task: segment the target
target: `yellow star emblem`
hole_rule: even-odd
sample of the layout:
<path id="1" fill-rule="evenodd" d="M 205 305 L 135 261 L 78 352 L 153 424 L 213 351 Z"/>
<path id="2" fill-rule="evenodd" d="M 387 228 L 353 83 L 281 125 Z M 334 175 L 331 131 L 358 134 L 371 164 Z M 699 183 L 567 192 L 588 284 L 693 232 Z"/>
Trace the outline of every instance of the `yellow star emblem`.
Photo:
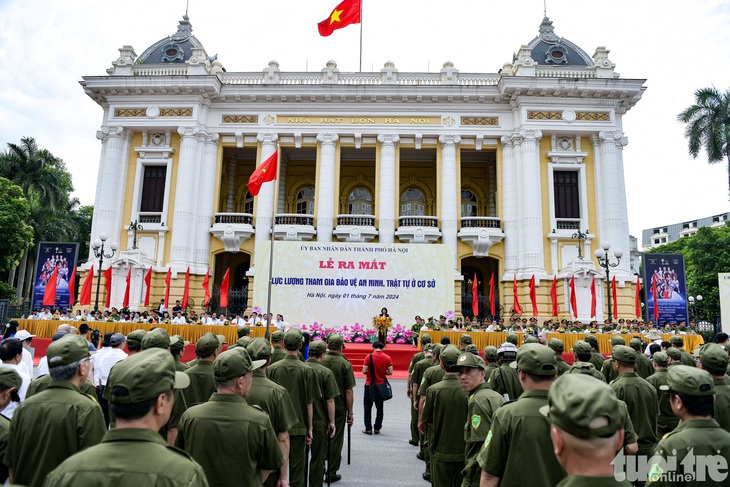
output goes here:
<path id="1" fill-rule="evenodd" d="M 268 170 L 264 168 L 263 170 L 262 168 L 262 173 L 264 173 Z"/>
<path id="2" fill-rule="evenodd" d="M 335 22 L 341 22 L 340 15 L 345 10 L 334 10 L 331 15 L 330 21 L 330 25 L 331 25 Z"/>

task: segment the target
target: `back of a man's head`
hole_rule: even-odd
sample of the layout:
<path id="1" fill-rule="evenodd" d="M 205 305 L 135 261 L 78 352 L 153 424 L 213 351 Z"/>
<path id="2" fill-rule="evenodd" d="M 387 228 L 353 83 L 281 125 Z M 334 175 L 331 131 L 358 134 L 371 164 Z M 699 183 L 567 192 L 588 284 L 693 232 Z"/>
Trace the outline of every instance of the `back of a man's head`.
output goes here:
<path id="1" fill-rule="evenodd" d="M 0 344 L 0 360 L 5 363 L 12 362 L 20 353 L 21 355 L 23 349 L 22 344 L 19 340 L 12 338 L 3 340 Z"/>

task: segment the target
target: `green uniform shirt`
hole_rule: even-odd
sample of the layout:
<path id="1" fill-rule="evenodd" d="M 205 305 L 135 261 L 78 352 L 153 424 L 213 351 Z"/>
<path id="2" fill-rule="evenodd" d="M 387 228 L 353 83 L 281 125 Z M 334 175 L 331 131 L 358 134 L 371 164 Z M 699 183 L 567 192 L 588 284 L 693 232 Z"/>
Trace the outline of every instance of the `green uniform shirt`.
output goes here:
<path id="1" fill-rule="evenodd" d="M 15 411 L 10 427 L 8 443 L 4 463 L 14 471 L 14 483 L 33 487 L 42 485 L 48 473 L 72 455 L 101 441 L 106 430 L 103 414 L 97 402 L 90 397 L 80 393 L 79 389 L 68 381 L 53 381 L 46 390 L 22 402 Z"/>
<path id="2" fill-rule="evenodd" d="M 486 362 L 485 380 L 489 380 L 493 371 L 497 369 L 499 365 L 495 362 Z"/>
<path id="3" fill-rule="evenodd" d="M 270 361 L 271 366 L 272 365 L 277 362 L 281 360 L 287 356 L 286 350 L 283 348 L 274 347 Z"/>
<path id="4" fill-rule="evenodd" d="M 466 465 L 464 476 L 472 479 L 473 485 L 478 485 L 481 474 L 481 469 L 478 464 L 477 457 L 490 430 L 494 414 L 505 402 L 503 397 L 491 389 L 484 383 L 468 394 L 468 408 L 466 420 L 464 427 L 466 447 L 465 453 Z"/>
<path id="5" fill-rule="evenodd" d="M 157 433 L 150 430 L 122 428 L 108 431 L 100 444 L 90 448 L 81 454 L 77 454 L 65 461 L 48 476 L 44 487 L 76 487 L 83 486 L 114 487 L 140 487 L 145 486 L 168 487 L 205 487 L 209 485 L 202 467 L 190 458 L 187 453 L 167 446 L 165 442 Z"/>
<path id="6" fill-rule="evenodd" d="M 431 457 L 433 461 L 450 462 L 464 462 L 465 442 L 464 437 L 461 433 L 463 429 L 463 422 L 468 410 L 468 400 L 460 385 L 459 377 L 455 374 L 444 375 L 441 381 L 428 388 L 422 414 L 422 421 L 429 424 L 432 432 Z"/>
<path id="7" fill-rule="evenodd" d="M 584 487 L 588 486 L 593 487 L 631 487 L 632 484 L 626 480 L 618 481 L 613 476 L 607 477 L 601 477 L 578 475 L 570 475 L 562 480 L 556 487 Z"/>
<path id="8" fill-rule="evenodd" d="M 487 382 L 491 389 L 500 394 L 508 401 L 517 399 L 524 392 L 516 370 L 511 367 L 506 363 L 502 364 L 492 373 Z"/>
<path id="9" fill-rule="evenodd" d="M 556 355 L 556 359 L 557 375 L 560 376 L 570 371 L 571 366 L 565 362 L 561 355 Z"/>
<path id="10" fill-rule="evenodd" d="M 682 365 L 688 365 L 686 366 L 696 367 L 696 363 L 694 358 L 692 354 L 683 349 L 680 349 L 681 356 L 680 357 L 680 361 Z"/>
<path id="11" fill-rule="evenodd" d="M 299 360 L 297 356 L 288 355 L 268 368 L 268 377 L 288 390 L 293 404 L 297 422 L 289 431 L 290 436 L 302 436 L 307 434 L 309 423 L 307 406 L 322 397 L 314 372 L 309 366 Z"/>
<path id="12" fill-rule="evenodd" d="M 43 391 L 53 382 L 51 378 L 50 374 L 45 374 L 32 381 L 29 386 L 25 397 L 26 399 Z M 92 383 L 87 380 L 80 389 L 81 392 L 95 399 L 96 401 L 96 391 Z"/>
<path id="13" fill-rule="evenodd" d="M 415 364 L 424 359 L 424 354 L 423 352 L 419 352 L 415 354 L 414 354 L 409 364 L 408 371 L 409 375 L 409 377 L 412 372 L 415 365 Z"/>
<path id="14" fill-rule="evenodd" d="M 714 418 L 723 430 L 730 432 L 730 387 L 725 380 L 721 378 L 722 379 L 714 379 L 715 397 L 714 413 Z"/>
<path id="15" fill-rule="evenodd" d="M 614 371 L 612 365 L 614 359 L 606 359 L 603 363 L 600 370 L 603 376 L 605 381 L 609 384 L 618 378 L 618 374 Z"/>
<path id="16" fill-rule="evenodd" d="M 634 427 L 638 437 L 639 455 L 651 455 L 657 439 L 656 430 L 657 426 L 658 408 L 657 392 L 653 386 L 633 372 L 623 374 L 610 384 L 617 397 L 626 403 Z"/>
<path id="17" fill-rule="evenodd" d="M 527 390 L 517 400 L 507 403 L 498 409 L 492 420 L 492 427 L 477 458 L 479 465 L 490 474 L 501 478 L 500 487 L 520 487 L 544 485 L 555 485 L 565 477 L 566 473 L 556 459 L 550 439 L 550 426 L 546 417 L 541 414 L 539 409 L 548 404 L 548 391 L 538 390 Z"/>
<path id="18" fill-rule="evenodd" d="M 334 378 L 340 393 L 335 399 L 335 407 L 337 416 L 345 415 L 347 411 L 346 395 L 346 391 L 355 387 L 356 383 L 353 369 L 351 364 L 344 356 L 341 352 L 327 351 L 323 359 L 322 364 L 333 372 Z"/>
<path id="19" fill-rule="evenodd" d="M 591 352 L 591 357 L 589 361 L 591 363 L 596 367 L 596 370 L 600 371 L 602 368 L 603 362 L 605 361 L 605 357 L 600 353 L 595 350 Z"/>
<path id="20" fill-rule="evenodd" d="M 314 372 L 321 391 L 321 399 L 313 402 L 313 424 L 321 426 L 327 424 L 328 420 L 328 413 L 325 404 L 326 400 L 333 399 L 339 395 L 339 391 L 332 371 L 322 365 L 315 358 L 309 358 L 306 362 Z"/>
<path id="21" fill-rule="evenodd" d="M 4 484 L 8 478 L 9 470 L 7 466 L 4 462 L 4 458 L 8 443 L 9 435 L 10 420 L 4 416 L 0 414 L 0 484 Z"/>
<path id="22" fill-rule="evenodd" d="M 271 423 L 276 434 L 286 432 L 297 423 L 296 415 L 288 391 L 283 387 L 268 379 L 264 371 L 260 369 L 255 369 L 253 373 L 252 385 L 246 398 L 248 404 L 257 406 L 269 415 Z"/>
<path id="23" fill-rule="evenodd" d="M 426 396 L 427 391 L 429 387 L 441 381 L 444 376 L 444 372 L 439 364 L 430 366 L 424 371 L 417 391 L 419 396 Z"/>
<path id="24" fill-rule="evenodd" d="M 418 394 L 418 388 L 419 388 L 425 372 L 427 369 L 434 366 L 434 361 L 430 358 L 424 358 L 414 365 L 413 370 L 411 374 L 411 383 L 417 385 L 417 396 Z"/>
<path id="25" fill-rule="evenodd" d="M 619 400 L 619 404 L 623 410 L 624 424 L 624 447 L 638 442 L 638 437 L 634 428 L 628 409 L 625 402 Z"/>
<path id="26" fill-rule="evenodd" d="M 652 361 L 639 351 L 636 352 L 637 357 L 635 366 L 635 370 L 640 377 L 646 379 L 650 376 L 655 372 Z"/>
<path id="27" fill-rule="evenodd" d="M 696 419 L 681 422 L 675 430 L 665 435 L 656 446 L 656 453 L 665 458 L 671 454 L 676 460 L 676 467 L 679 474 L 684 474 L 684 467 L 682 463 L 690 450 L 695 457 L 705 455 L 720 456 L 726 459 L 730 458 L 730 433 L 722 429 L 714 419 Z M 678 482 L 672 482 L 660 479 L 656 482 L 647 482 L 648 486 L 659 486 L 702 485 L 691 483 L 687 484 Z M 659 476 L 667 473 L 662 470 L 662 466 L 658 464 L 653 464 L 650 470 L 650 476 L 655 475 Z M 713 482 L 706 477 L 706 485 L 727 485 L 729 479 L 725 478 L 724 482 Z M 700 462 L 692 462 L 693 468 Z M 705 459 L 710 461 L 710 465 L 714 465 L 711 459 Z M 721 473 L 726 474 L 728 469 Z"/>
<path id="28" fill-rule="evenodd" d="M 191 367 L 187 364 L 183 363 L 177 358 L 175 358 L 175 367 L 176 371 L 184 372 L 186 371 Z"/>
<path id="29" fill-rule="evenodd" d="M 184 372 L 190 377 L 190 384 L 187 388 L 183 389 L 183 394 L 188 408 L 200 404 L 207 402 L 212 394 L 216 392 L 213 367 L 213 361 L 201 361 Z"/>
<path id="30" fill-rule="evenodd" d="M 267 414 L 247 404 L 242 397 L 235 395 L 214 393 L 208 402 L 189 408 L 185 413 L 180 423 L 176 446 L 188 452 L 203 468 L 211 486 L 245 485 L 257 487 L 262 485 L 260 470 L 277 470 L 283 465 L 285 460 L 269 418 Z"/>
<path id="31" fill-rule="evenodd" d="M 669 394 L 659 389 L 660 386 L 668 384 L 667 379 L 667 368 L 658 369 L 650 376 L 646 380 L 655 387 L 657 394 L 658 413 L 657 422 L 657 433 L 659 438 L 665 434 L 675 429 L 680 420 L 672 411 L 669 399 Z"/>

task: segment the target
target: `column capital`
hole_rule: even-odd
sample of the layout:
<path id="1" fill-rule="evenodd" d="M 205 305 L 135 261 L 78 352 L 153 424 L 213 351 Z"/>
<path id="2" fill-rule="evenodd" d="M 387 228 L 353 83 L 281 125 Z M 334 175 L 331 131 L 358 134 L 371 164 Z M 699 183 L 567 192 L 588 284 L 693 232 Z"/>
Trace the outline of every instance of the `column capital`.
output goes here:
<path id="1" fill-rule="evenodd" d="M 338 139 L 338 135 L 337 134 L 327 133 L 319 133 L 316 138 L 322 145 L 335 145 Z"/>
<path id="2" fill-rule="evenodd" d="M 399 142 L 399 136 L 396 134 L 380 134 L 377 138 L 381 145 L 386 146 L 393 146 Z"/>
<path id="3" fill-rule="evenodd" d="M 461 137 L 458 135 L 443 135 L 439 136 L 439 141 L 442 145 L 443 146 L 452 146 L 454 147 L 461 142 Z"/>
<path id="4" fill-rule="evenodd" d="M 278 135 L 274 133 L 258 133 L 256 139 L 264 145 L 271 145 L 275 144 L 278 139 Z"/>
<path id="5" fill-rule="evenodd" d="M 220 139 L 220 134 L 215 132 L 211 133 L 207 133 L 205 137 L 205 143 L 208 144 L 217 145 Z"/>
<path id="6" fill-rule="evenodd" d="M 500 141 L 502 145 L 508 147 L 512 147 L 513 143 L 512 136 L 508 135 L 505 135 L 500 137 Z"/>
<path id="7" fill-rule="evenodd" d="M 178 134 L 183 138 L 187 138 L 196 137 L 200 133 L 200 129 L 198 127 L 190 126 L 180 126 L 177 130 Z"/>
<path id="8" fill-rule="evenodd" d="M 618 147 L 622 147 L 628 145 L 628 139 L 623 132 L 619 131 L 602 131 L 598 133 L 598 137 L 601 143 L 614 143 Z"/>
<path id="9" fill-rule="evenodd" d="M 519 133 L 520 138 L 524 141 L 527 140 L 535 142 L 539 142 L 542 137 L 542 131 L 534 129 L 522 129 Z"/>
<path id="10" fill-rule="evenodd" d="M 129 134 L 128 130 L 121 126 L 102 126 L 96 133 L 96 137 L 104 143 L 110 138 L 116 138 L 125 139 Z"/>

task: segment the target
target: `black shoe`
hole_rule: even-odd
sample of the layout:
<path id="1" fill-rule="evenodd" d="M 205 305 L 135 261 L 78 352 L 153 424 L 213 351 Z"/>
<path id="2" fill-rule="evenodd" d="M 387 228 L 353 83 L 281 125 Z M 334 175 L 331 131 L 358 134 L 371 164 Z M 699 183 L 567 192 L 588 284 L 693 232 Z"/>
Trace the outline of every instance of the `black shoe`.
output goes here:
<path id="1" fill-rule="evenodd" d="M 409 440 L 408 443 L 413 446 L 418 446 L 419 444 L 419 442 L 417 441 Z"/>
<path id="2" fill-rule="evenodd" d="M 431 477 L 429 473 L 425 472 L 422 474 L 422 478 L 426 481 L 430 483 L 431 483 Z"/>
<path id="3" fill-rule="evenodd" d="M 324 481 L 326 484 L 327 482 L 332 483 L 339 481 L 342 478 L 340 474 L 334 474 L 328 479 L 326 475 Z"/>
<path id="4" fill-rule="evenodd" d="M 421 451 L 419 451 L 416 456 L 417 459 L 425 461 L 425 457 L 423 452 Z"/>

